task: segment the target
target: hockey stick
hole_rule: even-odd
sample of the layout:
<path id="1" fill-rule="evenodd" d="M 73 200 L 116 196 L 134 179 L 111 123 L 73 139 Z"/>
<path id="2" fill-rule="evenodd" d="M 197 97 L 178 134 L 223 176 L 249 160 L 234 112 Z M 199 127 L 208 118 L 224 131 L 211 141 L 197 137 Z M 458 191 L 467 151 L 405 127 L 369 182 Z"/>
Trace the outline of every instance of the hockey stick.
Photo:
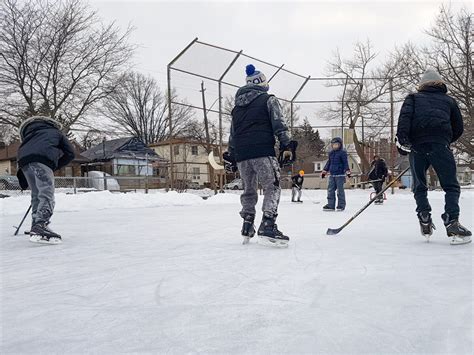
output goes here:
<path id="1" fill-rule="evenodd" d="M 404 170 L 381 191 L 377 194 L 363 207 L 355 214 L 344 224 L 340 227 L 335 229 L 328 228 L 327 232 L 325 233 L 328 235 L 336 235 L 348 225 L 355 219 L 366 209 L 380 196 L 387 190 L 407 172 L 410 168 L 408 167 Z"/>
<path id="2" fill-rule="evenodd" d="M 16 230 L 14 234 L 15 236 L 18 235 L 19 231 L 21 227 L 24 222 L 24 221 L 29 213 L 32 207 L 31 203 L 30 205 L 21 221 L 18 227 L 14 227 L 16 226 L 13 227 L 17 229 Z"/>
<path id="3" fill-rule="evenodd" d="M 318 201 L 317 201 L 309 197 L 309 195 L 308 195 L 302 190 L 301 190 L 303 194 L 304 197 L 306 197 L 304 198 L 309 200 L 314 204 L 319 204 L 322 202 Z"/>

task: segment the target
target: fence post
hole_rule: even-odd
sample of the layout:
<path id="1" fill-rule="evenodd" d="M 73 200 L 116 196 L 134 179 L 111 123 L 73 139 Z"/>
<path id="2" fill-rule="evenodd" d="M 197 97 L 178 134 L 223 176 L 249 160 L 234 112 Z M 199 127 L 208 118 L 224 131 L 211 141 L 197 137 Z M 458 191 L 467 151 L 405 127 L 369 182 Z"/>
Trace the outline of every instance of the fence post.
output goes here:
<path id="1" fill-rule="evenodd" d="M 76 177 L 73 177 L 73 191 L 75 195 L 77 192 L 76 188 L 77 186 L 76 181 Z"/>
<path id="2" fill-rule="evenodd" d="M 104 191 L 107 191 L 108 190 L 107 181 L 106 174 L 107 173 L 103 172 L 104 186 Z"/>

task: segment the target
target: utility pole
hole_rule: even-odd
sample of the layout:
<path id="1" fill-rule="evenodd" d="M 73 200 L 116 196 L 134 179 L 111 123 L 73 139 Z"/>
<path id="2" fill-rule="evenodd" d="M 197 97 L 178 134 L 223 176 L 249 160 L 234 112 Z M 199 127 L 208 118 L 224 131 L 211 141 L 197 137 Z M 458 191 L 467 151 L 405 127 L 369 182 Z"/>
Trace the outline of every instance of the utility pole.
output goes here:
<path id="1" fill-rule="evenodd" d="M 210 140 L 209 127 L 208 121 L 206 104 L 205 97 L 205 92 L 204 81 L 202 81 L 201 84 L 201 89 L 200 91 L 202 95 L 203 112 L 205 129 L 206 141 L 206 149 L 208 155 L 213 150 L 211 146 Z M 214 174 L 214 169 L 211 167 L 209 162 L 207 162 L 208 171 L 211 185 L 211 189 L 213 189 L 215 194 L 217 194 L 217 191 L 215 183 Z"/>
<path id="2" fill-rule="evenodd" d="M 390 102 L 390 111 L 391 133 L 391 141 L 389 145 L 390 149 L 390 154 L 392 170 L 392 179 L 395 174 L 394 169 L 395 171 L 395 159 L 393 150 L 394 144 L 394 112 L 394 108 L 393 87 L 393 80 L 391 77 L 389 80 Z M 394 194 L 395 192 L 394 187 L 392 184 L 391 193 Z"/>

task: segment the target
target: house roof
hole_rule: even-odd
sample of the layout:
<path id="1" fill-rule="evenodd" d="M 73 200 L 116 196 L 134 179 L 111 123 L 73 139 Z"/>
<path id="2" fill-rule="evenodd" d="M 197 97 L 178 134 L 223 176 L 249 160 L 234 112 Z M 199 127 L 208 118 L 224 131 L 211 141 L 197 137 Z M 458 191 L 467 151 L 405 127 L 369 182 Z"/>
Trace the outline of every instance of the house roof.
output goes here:
<path id="1" fill-rule="evenodd" d="M 21 141 L 16 141 L 0 149 L 0 161 L 10 160 L 15 161 L 17 157 L 18 150 L 21 144 Z M 89 161 L 89 159 L 82 155 L 82 150 L 80 146 L 77 142 L 73 141 L 71 143 L 74 149 L 75 155 L 73 162 L 77 162 L 80 163 Z"/>
<path id="2" fill-rule="evenodd" d="M 82 153 L 83 156 L 93 161 L 101 161 L 121 158 L 136 159 L 163 160 L 154 150 L 147 147 L 139 138 L 131 137 L 121 138 L 105 141 L 97 145 Z"/>
<path id="3" fill-rule="evenodd" d="M 170 139 L 154 143 L 152 143 L 147 146 L 152 147 L 166 146 L 172 144 L 190 144 L 201 145 L 206 144 L 206 142 L 198 141 L 193 139 L 185 138 L 172 138 L 174 139 Z M 211 146 L 215 147 L 219 147 L 219 143 L 211 143 Z M 226 142 L 222 145 L 227 146 Z"/>

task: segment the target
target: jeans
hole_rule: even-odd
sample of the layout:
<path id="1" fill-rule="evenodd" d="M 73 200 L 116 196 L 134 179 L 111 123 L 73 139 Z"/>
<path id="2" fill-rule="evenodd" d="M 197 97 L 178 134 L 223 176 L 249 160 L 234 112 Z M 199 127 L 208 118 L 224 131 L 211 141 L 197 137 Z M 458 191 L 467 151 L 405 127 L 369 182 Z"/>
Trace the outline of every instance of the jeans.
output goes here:
<path id="1" fill-rule="evenodd" d="M 55 190 L 54 183 L 54 175 L 52 170 L 47 166 L 41 163 L 36 162 L 32 162 L 23 167 L 22 169 L 31 191 L 32 219 L 32 225 L 39 223 L 48 223 L 52 215 L 55 205 L 54 190 Z"/>
<path id="2" fill-rule="evenodd" d="M 344 187 L 345 181 L 345 176 L 330 176 L 329 179 L 328 192 L 327 196 L 328 202 L 329 207 L 334 209 L 336 206 L 336 191 L 337 189 L 338 208 L 345 208 L 346 204 Z"/>
<path id="3" fill-rule="evenodd" d="M 258 200 L 257 181 L 262 186 L 264 195 L 262 210 L 265 216 L 269 218 L 276 218 L 278 212 L 278 208 L 281 192 L 280 181 L 280 168 L 276 157 L 262 157 L 247 160 L 237 163 L 240 174 L 243 181 L 244 192 L 241 196 L 242 209 L 240 214 L 243 218 L 247 215 L 255 215 L 256 211 L 255 206 Z"/>
<path id="4" fill-rule="evenodd" d="M 417 206 L 416 212 L 431 212 L 431 207 L 428 200 L 428 189 L 426 175 L 428 169 L 431 165 L 438 176 L 441 186 L 445 193 L 445 211 L 451 219 L 457 219 L 460 211 L 459 206 L 460 188 L 456 174 L 456 163 L 452 152 L 446 145 L 433 143 L 428 143 L 416 146 L 414 146 L 409 156 L 410 164 L 414 180 L 413 191 Z"/>

